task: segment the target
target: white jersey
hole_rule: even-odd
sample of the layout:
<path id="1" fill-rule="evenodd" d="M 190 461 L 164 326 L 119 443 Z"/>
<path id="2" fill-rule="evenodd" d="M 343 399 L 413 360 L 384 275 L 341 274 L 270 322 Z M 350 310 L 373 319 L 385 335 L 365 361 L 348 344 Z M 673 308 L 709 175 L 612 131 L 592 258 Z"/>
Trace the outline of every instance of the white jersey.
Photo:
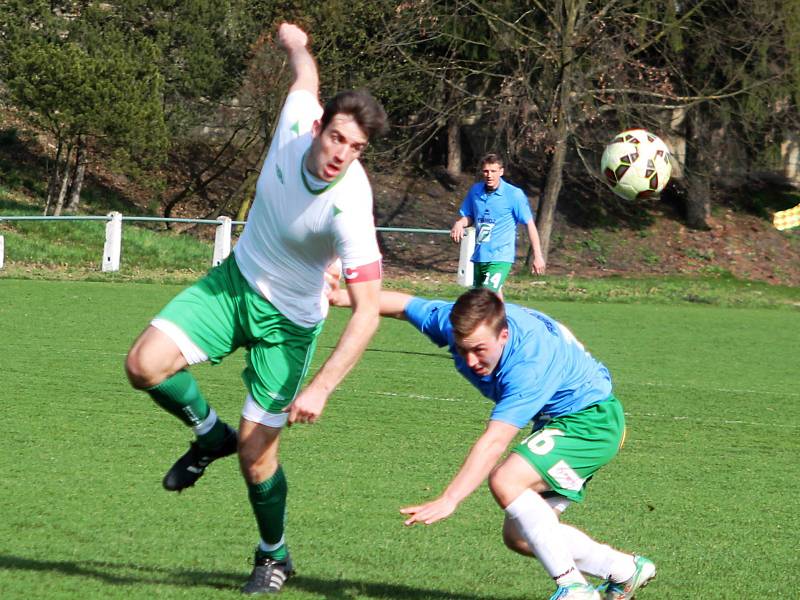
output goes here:
<path id="1" fill-rule="evenodd" d="M 337 257 L 341 259 L 347 281 L 359 281 L 359 270 L 379 273 L 380 258 L 372 210 L 372 192 L 366 173 L 358 161 L 352 162 L 342 177 L 321 191 L 312 191 L 304 177 L 302 163 L 312 141 L 312 123 L 321 117 L 322 109 L 316 97 L 308 91 L 296 90 L 287 97 L 266 159 L 258 180 L 255 199 L 242 234 L 234 250 L 236 262 L 244 278 L 292 322 L 306 327 L 315 325 L 327 315 L 328 303 L 324 293 L 324 271 Z"/>

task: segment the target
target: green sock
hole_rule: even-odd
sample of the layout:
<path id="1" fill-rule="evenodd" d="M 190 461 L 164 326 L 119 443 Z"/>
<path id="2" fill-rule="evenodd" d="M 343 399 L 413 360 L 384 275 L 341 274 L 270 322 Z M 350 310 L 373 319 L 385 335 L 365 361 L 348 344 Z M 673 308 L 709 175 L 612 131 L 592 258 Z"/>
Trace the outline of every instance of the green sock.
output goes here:
<path id="1" fill-rule="evenodd" d="M 164 409 L 178 418 L 187 425 L 193 427 L 199 425 L 209 415 L 210 407 L 202 395 L 194 377 L 186 370 L 181 370 L 159 384 L 146 390 L 153 400 Z"/>
<path id="2" fill-rule="evenodd" d="M 247 484 L 249 497 L 258 526 L 260 535 L 264 543 L 274 545 L 280 542 L 284 534 L 286 500 L 288 488 L 283 470 L 280 465 L 277 470 L 269 479 L 257 484 Z M 279 561 L 285 559 L 287 555 L 286 543 L 273 550 L 266 551 L 260 548 L 256 550 L 257 559 L 266 556 Z"/>

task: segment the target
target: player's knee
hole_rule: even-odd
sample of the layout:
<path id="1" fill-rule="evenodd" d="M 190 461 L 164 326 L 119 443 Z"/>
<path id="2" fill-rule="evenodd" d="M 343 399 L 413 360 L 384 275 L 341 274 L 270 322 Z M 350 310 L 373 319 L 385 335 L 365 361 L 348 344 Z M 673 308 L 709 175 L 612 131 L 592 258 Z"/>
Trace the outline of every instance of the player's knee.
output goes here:
<path id="1" fill-rule="evenodd" d="M 504 509 L 506 505 L 503 503 L 502 499 L 504 495 L 504 488 L 503 477 L 498 467 L 495 467 L 489 475 L 489 490 L 497 503 Z"/>
<path id="2" fill-rule="evenodd" d="M 488 485 L 491 492 L 497 503 L 504 509 L 509 503 L 506 498 L 507 494 L 505 481 L 502 470 L 499 465 L 493 469 L 488 478 Z"/>
<path id="3" fill-rule="evenodd" d="M 274 474 L 278 467 L 277 457 L 268 456 L 263 453 L 262 449 L 254 449 L 242 443 L 240 439 L 239 450 L 239 462 L 241 472 L 246 482 L 252 484 L 263 482 Z"/>
<path id="4" fill-rule="evenodd" d="M 125 370 L 129 381 L 134 388 L 141 390 L 147 389 L 159 384 L 164 378 L 163 374 L 152 368 L 143 357 L 143 354 L 138 347 L 134 347 L 129 352 L 125 361 Z"/>
<path id="5" fill-rule="evenodd" d="M 506 518 L 504 521 L 502 535 L 503 541 L 507 548 L 519 554 L 530 557 L 534 556 L 527 543 L 521 535 L 513 522 Z"/>
<path id="6" fill-rule="evenodd" d="M 528 547 L 527 543 L 517 535 L 511 534 L 505 530 L 503 532 L 503 541 L 506 547 L 512 551 L 521 555 L 530 557 L 534 556 Z"/>

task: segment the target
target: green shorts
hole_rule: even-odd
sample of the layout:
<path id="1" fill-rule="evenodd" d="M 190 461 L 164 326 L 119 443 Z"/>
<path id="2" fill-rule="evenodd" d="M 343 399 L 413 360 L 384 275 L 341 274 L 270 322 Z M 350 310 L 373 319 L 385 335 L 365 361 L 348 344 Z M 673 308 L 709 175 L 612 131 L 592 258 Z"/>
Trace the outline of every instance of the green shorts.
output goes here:
<path id="1" fill-rule="evenodd" d="M 253 398 L 267 413 L 278 413 L 293 400 L 309 367 L 323 322 L 309 328 L 293 323 L 250 286 L 241 274 L 232 254 L 200 280 L 176 296 L 157 316 L 178 326 L 208 357 L 214 365 L 240 347 L 246 347 L 246 366 L 241 376 Z"/>
<path id="2" fill-rule="evenodd" d="M 575 413 L 554 418 L 541 429 L 531 434 L 511 450 L 524 458 L 541 476 L 553 491 L 575 502 L 583 501 L 586 485 L 598 469 L 609 462 L 617 453 L 623 444 L 625 435 L 625 423 L 623 409 L 618 399 L 611 395 L 605 400 Z"/>
<path id="3" fill-rule="evenodd" d="M 473 262 L 474 274 L 473 287 L 478 288 L 487 288 L 496 293 L 499 292 L 511 269 L 513 263 L 507 262 Z"/>

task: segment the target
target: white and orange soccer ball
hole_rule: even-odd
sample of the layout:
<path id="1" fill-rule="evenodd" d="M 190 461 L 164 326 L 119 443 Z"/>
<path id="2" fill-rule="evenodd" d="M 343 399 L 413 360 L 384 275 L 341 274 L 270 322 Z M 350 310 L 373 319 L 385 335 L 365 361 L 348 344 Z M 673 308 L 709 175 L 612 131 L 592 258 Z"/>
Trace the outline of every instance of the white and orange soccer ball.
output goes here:
<path id="1" fill-rule="evenodd" d="M 658 195 L 663 190 L 670 178 L 672 170 L 670 152 L 667 146 L 658 136 L 641 129 L 634 129 L 621 132 L 606 146 L 601 159 L 601 171 L 608 186 L 617 195 L 627 200 L 634 200 Z"/>

